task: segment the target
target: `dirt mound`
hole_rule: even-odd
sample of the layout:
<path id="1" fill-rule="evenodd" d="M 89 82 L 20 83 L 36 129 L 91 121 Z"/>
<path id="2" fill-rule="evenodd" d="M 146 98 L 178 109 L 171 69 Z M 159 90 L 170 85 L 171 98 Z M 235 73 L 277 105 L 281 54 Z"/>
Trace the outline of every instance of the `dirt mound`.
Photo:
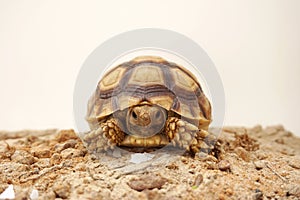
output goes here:
<path id="1" fill-rule="evenodd" d="M 232 127 L 224 128 L 219 138 L 218 146 L 213 157 L 205 154 L 199 154 L 195 158 L 174 153 L 166 152 L 137 154 L 116 150 L 94 156 L 89 153 L 77 137 L 73 130 L 58 130 L 7 132 L 0 132 L 0 194 L 12 185 L 16 199 L 53 199 L 57 198 L 70 199 L 216 199 L 300 199 L 300 139 L 292 135 L 281 126 L 275 126 L 264 128 L 257 126 L 252 128 Z M 143 162 L 138 160 L 135 156 L 142 156 Z"/>

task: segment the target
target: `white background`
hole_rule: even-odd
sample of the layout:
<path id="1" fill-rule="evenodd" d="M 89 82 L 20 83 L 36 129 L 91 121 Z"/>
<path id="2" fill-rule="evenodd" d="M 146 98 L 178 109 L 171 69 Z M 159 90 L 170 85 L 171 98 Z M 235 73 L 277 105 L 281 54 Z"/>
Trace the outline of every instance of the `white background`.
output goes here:
<path id="1" fill-rule="evenodd" d="M 215 64 L 223 81 L 226 97 L 226 116 L 225 125 L 233 125 L 252 126 L 256 124 L 268 125 L 281 124 L 296 134 L 300 135 L 300 23 L 300 1 L 295 0 L 281 1 L 276 0 L 222 1 L 203 1 L 197 0 L 191 1 L 161 0 L 143 1 L 139 0 L 113 1 L 29 1 L 8 1 L 0 0 L 0 129 L 7 130 L 57 128 L 74 128 L 72 107 L 74 82 L 82 64 L 89 54 L 100 44 L 114 35 L 133 29 L 149 27 L 170 29 L 183 34 L 195 41 L 206 51 Z"/>

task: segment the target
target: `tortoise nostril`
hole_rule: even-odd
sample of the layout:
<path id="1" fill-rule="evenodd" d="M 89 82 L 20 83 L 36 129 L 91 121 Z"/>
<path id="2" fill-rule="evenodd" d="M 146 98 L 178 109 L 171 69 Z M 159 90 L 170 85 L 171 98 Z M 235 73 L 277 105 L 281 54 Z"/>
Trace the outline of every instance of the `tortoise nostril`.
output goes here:
<path id="1" fill-rule="evenodd" d="M 136 115 L 135 111 L 132 112 L 132 117 L 135 119 L 137 119 L 137 113 Z"/>

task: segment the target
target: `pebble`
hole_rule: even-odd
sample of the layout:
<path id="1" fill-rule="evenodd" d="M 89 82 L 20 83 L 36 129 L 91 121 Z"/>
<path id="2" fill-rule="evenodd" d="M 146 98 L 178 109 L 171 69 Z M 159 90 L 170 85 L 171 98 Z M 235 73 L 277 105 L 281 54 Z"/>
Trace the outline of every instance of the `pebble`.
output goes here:
<path id="1" fill-rule="evenodd" d="M 260 160 L 264 160 L 264 159 L 268 158 L 268 155 L 265 151 L 261 150 L 257 150 L 255 153 L 256 157 Z"/>
<path id="2" fill-rule="evenodd" d="M 64 199 L 68 198 L 70 194 L 70 190 L 71 188 L 70 184 L 61 182 L 56 182 L 53 186 L 53 190 L 57 197 L 63 198 Z"/>
<path id="3" fill-rule="evenodd" d="M 47 148 L 49 147 L 43 146 L 38 146 L 31 149 L 32 156 L 33 154 L 35 157 L 42 158 L 50 158 L 51 156 L 51 151 Z"/>
<path id="4" fill-rule="evenodd" d="M 152 189 L 156 188 L 160 189 L 167 181 L 167 180 L 159 175 L 148 174 L 144 174 L 139 177 L 131 179 L 128 183 L 129 187 L 130 187 L 135 190 L 140 191 L 142 191 L 146 189 Z"/>
<path id="5" fill-rule="evenodd" d="M 54 146 L 56 152 L 60 152 L 66 149 L 71 148 L 75 148 L 75 147 L 78 142 L 77 140 L 71 139 L 69 140 L 68 140 L 64 143 L 60 144 L 56 144 L 55 147 Z"/>
<path id="6" fill-rule="evenodd" d="M 252 194 L 252 199 L 255 200 L 262 200 L 263 198 L 263 192 L 261 190 L 257 189 L 255 189 L 253 196 Z"/>
<path id="7" fill-rule="evenodd" d="M 230 162 L 227 160 L 221 160 L 218 164 L 218 168 L 222 171 L 226 171 L 230 169 Z"/>
<path id="8" fill-rule="evenodd" d="M 195 179 L 193 185 L 193 187 L 198 187 L 203 181 L 203 175 L 202 174 L 198 174 Z"/>
<path id="9" fill-rule="evenodd" d="M 15 193 L 13 187 L 13 185 L 9 185 L 0 195 L 0 199 L 15 199 Z"/>
<path id="10" fill-rule="evenodd" d="M 69 148 L 64 150 L 61 153 L 62 158 L 64 159 L 68 159 L 77 157 L 81 157 L 85 155 L 85 151 L 84 153 L 83 151 L 78 149 Z"/>
<path id="11" fill-rule="evenodd" d="M 250 156 L 249 152 L 244 149 L 243 147 L 238 147 L 235 149 L 235 153 L 241 158 L 245 161 L 248 162 L 250 161 Z"/>
<path id="12" fill-rule="evenodd" d="M 20 150 L 16 150 L 14 154 L 11 157 L 12 161 L 22 164 L 25 164 L 30 165 L 34 163 L 35 161 L 34 157 L 29 153 L 26 151 Z"/>
<path id="13" fill-rule="evenodd" d="M 37 200 L 39 196 L 38 190 L 34 189 L 33 189 L 30 195 L 30 199 L 33 200 Z"/>
<path id="14" fill-rule="evenodd" d="M 254 165 L 257 170 L 259 170 L 265 167 L 265 162 L 260 160 L 256 161 L 255 160 Z"/>
<path id="15" fill-rule="evenodd" d="M 55 165 L 60 164 L 61 160 L 61 158 L 60 154 L 56 153 L 54 153 L 50 159 L 50 165 L 53 165 L 51 166 Z"/>
<path id="16" fill-rule="evenodd" d="M 292 184 L 291 184 L 287 186 L 287 196 L 292 196 L 299 197 L 300 199 L 300 185 Z"/>

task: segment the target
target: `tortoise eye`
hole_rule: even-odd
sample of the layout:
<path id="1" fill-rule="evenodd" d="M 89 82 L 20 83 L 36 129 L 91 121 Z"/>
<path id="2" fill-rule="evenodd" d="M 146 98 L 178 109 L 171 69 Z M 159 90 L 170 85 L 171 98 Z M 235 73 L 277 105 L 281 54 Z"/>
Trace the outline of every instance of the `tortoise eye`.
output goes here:
<path id="1" fill-rule="evenodd" d="M 132 117 L 135 119 L 137 119 L 137 115 L 133 110 L 132 112 Z"/>

